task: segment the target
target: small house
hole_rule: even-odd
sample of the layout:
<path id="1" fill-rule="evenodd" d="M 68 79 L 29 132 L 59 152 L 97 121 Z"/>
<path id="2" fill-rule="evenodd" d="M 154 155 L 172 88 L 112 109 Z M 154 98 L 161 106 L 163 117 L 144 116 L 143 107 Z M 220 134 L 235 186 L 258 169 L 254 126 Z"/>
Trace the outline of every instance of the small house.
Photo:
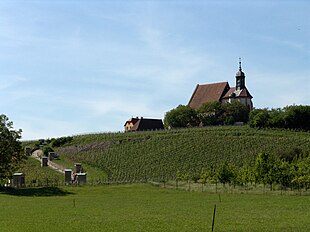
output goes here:
<path id="1" fill-rule="evenodd" d="M 140 117 L 142 118 L 137 117 L 135 118 L 131 118 L 125 122 L 124 126 L 125 132 L 143 131 L 154 130 L 161 130 L 165 128 L 161 119 L 152 119 L 146 118 Z"/>

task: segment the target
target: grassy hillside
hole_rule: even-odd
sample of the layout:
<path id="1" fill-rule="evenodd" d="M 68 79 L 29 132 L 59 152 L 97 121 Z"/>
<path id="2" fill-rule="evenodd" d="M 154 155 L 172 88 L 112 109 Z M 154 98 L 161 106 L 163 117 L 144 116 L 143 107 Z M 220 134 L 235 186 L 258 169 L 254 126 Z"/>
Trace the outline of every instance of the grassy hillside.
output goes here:
<path id="1" fill-rule="evenodd" d="M 211 165 L 216 166 L 225 161 L 232 163 L 238 166 L 248 163 L 253 163 L 258 152 L 265 152 L 275 156 L 297 149 L 305 153 L 309 154 L 310 148 L 310 132 L 299 132 L 284 130 L 267 129 L 261 130 L 245 127 L 211 127 L 209 128 L 200 128 L 153 132 L 92 134 L 75 136 L 70 143 L 58 148 L 58 152 L 61 156 L 61 159 L 67 162 L 81 162 L 100 169 L 106 172 L 110 181 L 138 181 L 151 180 L 174 179 L 178 171 L 192 175 L 196 175 Z"/>

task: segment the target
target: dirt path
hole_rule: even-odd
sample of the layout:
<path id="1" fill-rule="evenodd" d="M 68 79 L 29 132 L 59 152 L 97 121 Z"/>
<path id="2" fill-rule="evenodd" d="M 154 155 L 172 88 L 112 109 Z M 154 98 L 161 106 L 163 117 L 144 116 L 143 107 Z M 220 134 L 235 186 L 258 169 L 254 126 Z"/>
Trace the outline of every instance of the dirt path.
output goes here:
<path id="1" fill-rule="evenodd" d="M 51 161 L 48 161 L 48 166 L 59 172 L 64 173 L 66 168 Z M 37 150 L 33 152 L 31 156 L 36 159 L 40 161 L 41 163 L 41 156 L 42 158 L 44 154 L 42 150 Z"/>

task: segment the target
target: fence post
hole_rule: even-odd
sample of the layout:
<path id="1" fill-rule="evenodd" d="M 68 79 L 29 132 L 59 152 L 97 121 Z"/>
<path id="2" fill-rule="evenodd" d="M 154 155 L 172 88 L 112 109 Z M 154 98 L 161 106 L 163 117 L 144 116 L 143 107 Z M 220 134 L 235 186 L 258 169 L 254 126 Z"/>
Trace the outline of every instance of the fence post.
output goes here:
<path id="1" fill-rule="evenodd" d="M 212 222 L 212 232 L 214 231 L 215 215 L 216 215 L 216 203 L 214 206 L 214 210 Z"/>

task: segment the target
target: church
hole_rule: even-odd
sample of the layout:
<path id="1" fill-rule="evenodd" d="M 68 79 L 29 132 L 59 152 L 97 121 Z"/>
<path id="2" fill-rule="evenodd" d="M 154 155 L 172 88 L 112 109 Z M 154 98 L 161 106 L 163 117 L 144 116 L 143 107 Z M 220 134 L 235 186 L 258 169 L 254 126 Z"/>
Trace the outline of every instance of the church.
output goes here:
<path id="1" fill-rule="evenodd" d="M 190 99 L 188 104 L 191 108 L 196 109 L 200 108 L 204 103 L 211 102 L 215 101 L 225 103 L 230 103 L 234 101 L 238 101 L 243 104 L 247 106 L 249 110 L 253 110 L 253 105 L 252 98 L 253 98 L 248 90 L 245 85 L 245 74 L 242 70 L 241 63 L 241 59 L 239 59 L 239 69 L 236 74 L 235 78 L 236 78 L 236 87 L 230 87 L 228 82 L 221 82 L 209 84 L 201 84 L 203 85 L 197 84 L 197 85 Z"/>

